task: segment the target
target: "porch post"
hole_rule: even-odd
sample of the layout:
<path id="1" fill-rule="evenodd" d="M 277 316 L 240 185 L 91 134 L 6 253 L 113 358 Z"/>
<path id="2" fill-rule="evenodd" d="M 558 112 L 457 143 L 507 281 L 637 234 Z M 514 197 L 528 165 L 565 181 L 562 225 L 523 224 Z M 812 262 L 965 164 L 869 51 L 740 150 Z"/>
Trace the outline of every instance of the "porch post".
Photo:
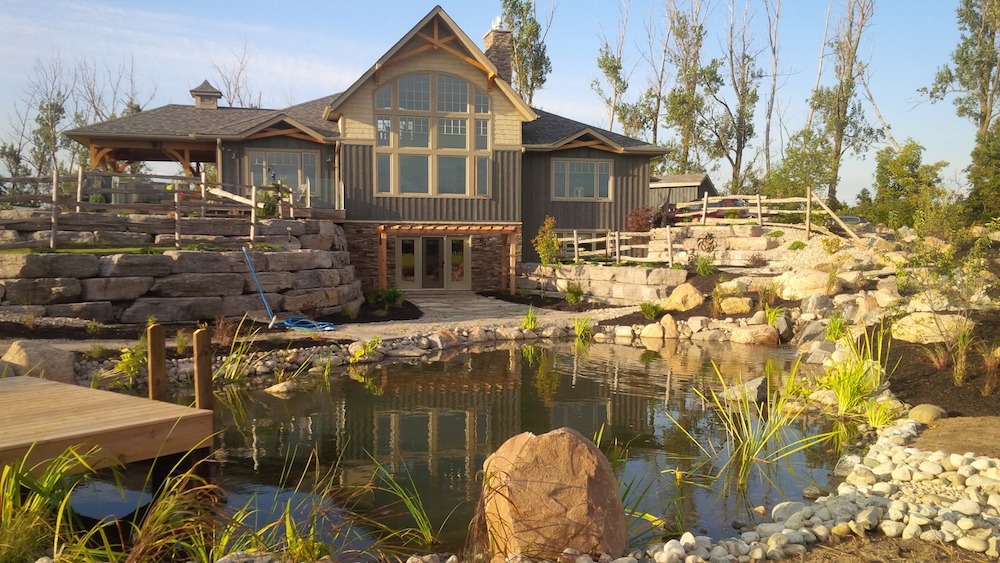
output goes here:
<path id="1" fill-rule="evenodd" d="M 378 283 L 380 289 L 387 289 L 387 236 L 381 225 L 377 229 L 379 240 L 377 256 L 378 264 Z"/>
<path id="2" fill-rule="evenodd" d="M 516 292 L 516 274 L 517 252 L 517 231 L 516 229 L 508 235 L 508 253 L 509 289 L 509 293 L 513 296 Z"/>

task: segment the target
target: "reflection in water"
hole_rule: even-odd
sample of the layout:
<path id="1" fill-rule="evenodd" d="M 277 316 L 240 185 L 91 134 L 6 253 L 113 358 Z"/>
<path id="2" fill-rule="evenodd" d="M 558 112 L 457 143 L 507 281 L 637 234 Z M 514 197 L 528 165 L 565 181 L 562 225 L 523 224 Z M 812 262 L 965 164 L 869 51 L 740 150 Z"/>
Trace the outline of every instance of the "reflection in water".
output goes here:
<path id="1" fill-rule="evenodd" d="M 654 352 L 622 345 L 593 345 L 583 353 L 571 343 L 541 346 L 511 346 L 490 352 L 446 352 L 435 362 L 380 366 L 367 372 L 364 384 L 346 378 L 326 388 L 281 399 L 256 391 L 235 410 L 217 410 L 222 478 L 227 481 L 275 485 L 286 461 L 303 457 L 314 448 L 323 464 L 340 464 L 342 484 L 368 482 L 378 462 L 404 480 L 412 478 L 436 527 L 448 519 L 444 540 L 448 545 L 460 545 L 475 509 L 481 483 L 476 478 L 486 457 L 510 437 L 526 430 L 537 434 L 566 425 L 592 437 L 602 428 L 606 446 L 612 440 L 627 449 L 628 459 L 621 465 L 622 481 L 648 493 L 637 502 L 638 509 L 673 522 L 681 516 L 688 527 L 720 538 L 732 535 L 731 522 L 751 520 L 748 506 L 771 505 L 787 498 L 795 499 L 804 485 L 815 480 L 825 485 L 835 459 L 815 449 L 769 466 L 765 475 L 741 492 L 700 476 L 717 474 L 718 469 L 670 418 L 694 434 L 705 448 L 723 444 L 725 437 L 704 401 L 694 391 L 719 385 L 710 362 L 714 360 L 729 384 L 774 372 L 787 373 L 794 359 L 790 350 L 747 347 L 725 343 L 698 344 L 674 341 Z M 388 524 L 410 525 L 389 510 Z M 383 507 L 392 500 L 375 496 L 371 508 Z"/>

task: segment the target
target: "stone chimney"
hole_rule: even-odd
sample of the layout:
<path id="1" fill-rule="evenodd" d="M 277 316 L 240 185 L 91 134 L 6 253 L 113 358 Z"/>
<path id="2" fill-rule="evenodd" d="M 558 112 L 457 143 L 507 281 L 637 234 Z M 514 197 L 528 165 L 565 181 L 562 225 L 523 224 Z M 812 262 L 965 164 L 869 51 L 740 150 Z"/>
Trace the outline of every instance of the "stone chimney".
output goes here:
<path id="1" fill-rule="evenodd" d="M 222 92 L 217 89 L 206 80 L 202 84 L 191 90 L 190 93 L 194 99 L 196 108 L 205 109 L 218 109 L 218 101 L 222 96 Z"/>
<path id="2" fill-rule="evenodd" d="M 512 41 L 512 31 L 500 28 L 500 21 L 498 17 L 489 32 L 484 37 L 484 50 L 485 54 L 498 69 L 498 75 L 507 82 L 510 82 L 512 75 L 511 61 L 513 48 Z"/>

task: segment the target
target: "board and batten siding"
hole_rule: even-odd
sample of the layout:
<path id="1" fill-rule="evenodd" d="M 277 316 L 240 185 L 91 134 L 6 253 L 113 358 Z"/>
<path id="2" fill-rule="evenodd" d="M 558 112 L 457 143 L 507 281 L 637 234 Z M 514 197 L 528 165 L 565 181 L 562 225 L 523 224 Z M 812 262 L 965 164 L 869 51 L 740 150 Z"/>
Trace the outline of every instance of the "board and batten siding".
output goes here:
<path id="1" fill-rule="evenodd" d="M 621 155 L 595 149 L 583 148 L 549 152 L 529 152 L 524 155 L 523 162 L 524 202 L 522 219 L 524 238 L 527 242 L 534 237 L 546 216 L 551 215 L 556 218 L 556 230 L 624 230 L 627 215 L 636 207 L 648 205 L 649 187 L 649 157 L 641 155 Z M 579 159 L 610 160 L 612 164 L 612 201 L 560 201 L 552 199 L 552 160 Z M 539 258 L 530 244 L 524 244 L 525 261 L 533 261 Z"/>
<path id="2" fill-rule="evenodd" d="M 344 186 L 346 217 L 347 221 L 380 221 L 474 223 L 520 222 L 521 208 L 521 153 L 517 151 L 493 151 L 493 160 L 491 193 L 488 198 L 468 197 L 375 196 L 373 172 L 374 161 L 372 145 L 343 144 L 342 149 L 341 163 Z"/>

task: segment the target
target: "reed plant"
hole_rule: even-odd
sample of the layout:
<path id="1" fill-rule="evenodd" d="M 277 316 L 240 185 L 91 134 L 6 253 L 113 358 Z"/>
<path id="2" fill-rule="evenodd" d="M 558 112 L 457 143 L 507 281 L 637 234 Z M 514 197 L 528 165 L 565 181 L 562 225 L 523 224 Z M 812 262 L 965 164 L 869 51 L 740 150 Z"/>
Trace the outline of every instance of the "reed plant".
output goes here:
<path id="1" fill-rule="evenodd" d="M 178 355 L 186 355 L 191 341 L 191 332 L 185 329 L 180 329 L 175 334 L 175 350 Z"/>
<path id="2" fill-rule="evenodd" d="M 949 350 L 953 368 L 953 379 L 954 385 L 960 387 L 964 385 L 968 369 L 968 360 L 969 354 L 976 341 L 973 334 L 974 328 L 974 324 L 970 321 L 966 320 L 958 330 L 954 333 L 952 345 Z"/>
<path id="3" fill-rule="evenodd" d="M 538 317 L 537 312 L 533 306 L 529 306 L 520 324 L 520 328 L 524 330 L 537 330 L 538 326 Z"/>
<path id="4" fill-rule="evenodd" d="M 251 372 L 258 356 L 253 350 L 253 342 L 260 330 L 248 325 L 245 315 L 236 326 L 233 335 L 229 340 L 229 351 L 217 368 L 213 371 L 213 380 L 222 382 L 226 384 L 238 384 L 243 383 Z M 213 332 L 213 342 L 216 336 Z"/>
<path id="5" fill-rule="evenodd" d="M 928 361 L 933 365 L 935 369 L 942 370 L 948 367 L 951 356 L 948 346 L 942 342 L 928 344 L 921 348 L 921 352 Z"/>
<path id="6" fill-rule="evenodd" d="M 984 372 L 984 379 L 981 394 L 984 396 L 990 396 L 994 394 L 1000 386 L 1000 346 L 987 345 L 984 341 L 977 344 L 977 348 L 983 358 Z"/>
<path id="7" fill-rule="evenodd" d="M 742 389 L 728 385 L 714 362 L 713 367 L 721 391 L 710 389 L 707 393 L 696 389 L 698 396 L 710 406 L 720 427 L 724 430 L 725 442 L 722 446 L 710 442 L 705 445 L 675 420 L 673 421 L 704 455 L 722 462 L 719 474 L 740 489 L 745 489 L 752 472 L 760 466 L 772 464 L 817 445 L 828 439 L 828 433 L 809 434 L 799 438 L 793 438 L 788 429 L 797 421 L 801 411 L 789 403 L 790 389 L 780 389 L 768 392 L 764 401 L 757 401 Z M 788 388 L 796 378 L 799 363 L 795 362 L 785 384 Z M 770 377 L 766 381 L 770 389 Z"/>
<path id="8" fill-rule="evenodd" d="M 404 472 L 408 483 L 404 483 L 397 479 L 387 468 L 372 457 L 376 467 L 375 472 L 377 483 L 374 487 L 376 491 L 387 493 L 400 503 L 415 524 L 411 527 L 393 531 L 394 538 L 402 540 L 404 545 L 417 545 L 425 548 L 435 545 L 447 519 L 436 530 L 409 473 L 404 464 Z"/>
<path id="9" fill-rule="evenodd" d="M 838 311 L 830 316 L 825 330 L 825 336 L 827 340 L 836 342 L 846 337 L 850 332 L 850 327 L 847 321 L 841 312 Z"/>
<path id="10" fill-rule="evenodd" d="M 786 312 L 785 308 L 781 306 L 772 306 L 766 303 L 764 305 L 765 318 L 767 325 L 774 326 L 780 318 L 784 317 Z"/>
<path id="11" fill-rule="evenodd" d="M 575 340 L 578 342 L 589 342 L 592 337 L 592 330 L 590 318 L 588 315 L 583 317 L 574 317 L 572 320 Z"/>
<path id="12" fill-rule="evenodd" d="M 845 337 L 840 340 L 847 348 L 847 356 L 843 361 L 835 363 L 817 381 L 820 387 L 832 390 L 838 401 L 836 416 L 843 418 L 864 416 L 869 402 L 874 400 L 876 392 L 880 390 L 895 368 L 887 365 L 890 343 L 887 332 L 880 326 L 871 333 L 867 332 L 859 339 Z"/>
<path id="13" fill-rule="evenodd" d="M 530 367 L 536 367 L 539 363 L 541 358 L 542 350 L 538 345 L 531 344 L 522 346 L 521 349 L 522 356 L 527 362 Z"/>

